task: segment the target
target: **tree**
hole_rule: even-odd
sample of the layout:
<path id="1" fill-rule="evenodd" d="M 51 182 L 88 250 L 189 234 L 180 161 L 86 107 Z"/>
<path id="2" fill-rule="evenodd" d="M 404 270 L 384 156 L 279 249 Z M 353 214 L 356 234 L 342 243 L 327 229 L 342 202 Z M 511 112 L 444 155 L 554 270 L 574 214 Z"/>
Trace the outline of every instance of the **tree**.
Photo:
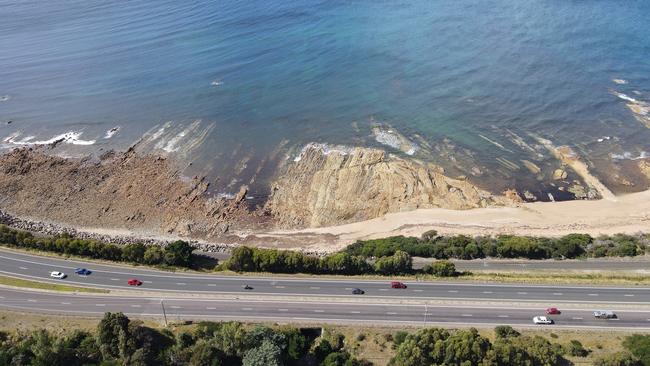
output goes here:
<path id="1" fill-rule="evenodd" d="M 189 267 L 192 262 L 192 253 L 193 249 L 191 245 L 184 241 L 175 241 L 165 246 L 164 251 L 164 263 L 168 265 L 178 266 L 185 267 Z"/>
<path id="2" fill-rule="evenodd" d="M 125 245 L 122 249 L 122 260 L 124 261 L 136 263 L 144 263 L 144 258 L 146 250 L 147 249 L 145 245 L 140 243 L 130 244 Z"/>
<path id="3" fill-rule="evenodd" d="M 221 358 L 221 354 L 220 350 L 216 347 L 208 340 L 202 339 L 197 342 L 191 349 L 191 355 L 189 364 L 193 366 L 218 366 L 222 365 Z"/>
<path id="4" fill-rule="evenodd" d="M 260 345 L 247 351 L 242 360 L 242 366 L 279 366 L 283 365 L 282 360 L 282 349 L 270 339 L 264 339 Z"/>
<path id="5" fill-rule="evenodd" d="M 510 326 L 504 325 L 500 326 L 498 326 L 494 329 L 496 337 L 499 338 L 504 338 L 517 337 L 521 335 L 521 334 Z"/>
<path id="6" fill-rule="evenodd" d="M 375 264 L 375 271 L 379 273 L 387 275 L 394 274 L 400 274 L 407 273 L 411 272 L 412 268 L 412 259 L 410 255 L 404 251 L 398 250 L 395 254 L 389 257 L 383 257 L 378 259 Z"/>
<path id="7" fill-rule="evenodd" d="M 143 258 L 145 264 L 153 265 L 160 264 L 163 262 L 163 252 L 161 248 L 155 245 L 152 245 L 147 247 L 145 252 Z"/>
<path id="8" fill-rule="evenodd" d="M 451 277 L 456 275 L 456 271 L 455 264 L 449 261 L 443 260 L 433 262 L 429 269 L 430 273 L 436 276 L 441 277 Z"/>
<path id="9" fill-rule="evenodd" d="M 606 355 L 594 360 L 594 366 L 644 366 L 641 362 L 629 352 L 618 352 Z"/>
<path id="10" fill-rule="evenodd" d="M 231 257 L 224 263 L 224 267 L 227 269 L 238 272 L 245 272 L 256 271 L 257 269 L 253 260 L 253 249 L 245 246 L 241 246 L 233 249 L 231 253 Z"/>
<path id="11" fill-rule="evenodd" d="M 568 354 L 575 357 L 586 357 L 589 353 L 590 352 L 586 349 L 584 347 L 578 340 L 571 340 L 569 344 L 565 347 Z"/>
<path id="12" fill-rule="evenodd" d="M 634 335 L 626 337 L 623 342 L 623 346 L 628 350 L 635 356 L 639 358 L 642 363 L 646 366 L 650 366 L 650 335 L 633 334 Z"/>
<path id="13" fill-rule="evenodd" d="M 115 313 L 107 312 L 98 325 L 96 337 L 97 337 L 97 344 L 104 359 L 115 359 L 120 357 L 120 351 L 124 349 L 123 343 L 128 335 L 128 328 L 130 321 L 123 313 Z"/>

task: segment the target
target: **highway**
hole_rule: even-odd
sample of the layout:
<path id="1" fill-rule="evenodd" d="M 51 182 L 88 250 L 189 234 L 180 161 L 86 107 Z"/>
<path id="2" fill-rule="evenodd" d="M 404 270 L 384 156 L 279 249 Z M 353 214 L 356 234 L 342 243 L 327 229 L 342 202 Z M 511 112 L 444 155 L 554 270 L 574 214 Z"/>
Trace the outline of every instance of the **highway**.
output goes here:
<path id="1" fill-rule="evenodd" d="M 442 306 L 327 302 L 271 301 L 170 298 L 140 297 L 47 293 L 0 288 L 0 307 L 12 310 L 73 315 L 99 316 L 107 311 L 120 311 L 130 316 L 164 318 L 163 311 L 169 321 L 208 319 L 213 320 L 242 320 L 333 323 L 348 324 L 354 323 L 408 325 L 493 326 L 503 324 L 532 326 L 532 316 L 543 315 L 543 311 L 536 308 L 514 308 L 475 306 Z M 617 311 L 619 319 L 602 320 L 593 318 L 591 309 L 571 309 L 550 317 L 557 322 L 550 327 L 627 329 L 650 330 L 650 311 Z"/>
<path id="2" fill-rule="evenodd" d="M 40 292 L 7 288 L 0 288 L 0 308 L 25 311 L 87 315 L 100 315 L 107 311 L 120 311 L 132 315 L 161 317 L 164 305 L 167 316 L 176 319 L 222 319 L 300 321 L 317 321 L 335 323 L 348 323 L 354 321 L 372 324 L 403 324 L 493 325 L 500 324 L 531 325 L 533 316 L 542 315 L 545 306 L 558 306 L 564 313 L 553 317 L 557 322 L 556 326 L 569 327 L 650 329 L 650 289 L 637 287 L 549 286 L 502 284 L 482 284 L 462 282 L 423 282 L 407 281 L 408 289 L 391 289 L 388 280 L 329 279 L 302 277 L 257 277 L 183 273 L 177 273 L 120 265 L 103 264 L 26 254 L 0 249 L 0 275 L 4 275 L 47 282 L 120 290 L 117 294 L 105 295 L 69 294 Z M 610 320 L 593 319 L 592 310 L 615 310 L 620 319 Z M 90 276 L 78 276 L 72 271 L 79 266 L 94 271 Z M 67 279 L 59 280 L 48 277 L 51 271 L 62 271 L 69 275 Z M 139 288 L 126 285 L 129 278 L 136 278 L 144 282 Z M 366 295 L 351 295 L 352 288 L 362 288 Z M 246 283 L 255 289 L 247 291 L 241 288 Z M 188 299 L 187 295 L 203 295 Z"/>

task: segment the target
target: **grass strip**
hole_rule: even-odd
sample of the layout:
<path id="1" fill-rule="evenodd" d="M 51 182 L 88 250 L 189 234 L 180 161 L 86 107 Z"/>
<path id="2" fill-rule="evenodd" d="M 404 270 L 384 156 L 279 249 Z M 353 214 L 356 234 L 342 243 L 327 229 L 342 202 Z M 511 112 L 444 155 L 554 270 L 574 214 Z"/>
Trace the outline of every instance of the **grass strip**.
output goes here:
<path id="1" fill-rule="evenodd" d="M 0 285 L 3 285 L 16 287 L 36 289 L 57 291 L 66 292 L 76 292 L 99 293 L 107 293 L 110 291 L 101 289 L 80 287 L 42 282 L 28 280 L 15 278 L 10 277 L 0 276 Z"/>

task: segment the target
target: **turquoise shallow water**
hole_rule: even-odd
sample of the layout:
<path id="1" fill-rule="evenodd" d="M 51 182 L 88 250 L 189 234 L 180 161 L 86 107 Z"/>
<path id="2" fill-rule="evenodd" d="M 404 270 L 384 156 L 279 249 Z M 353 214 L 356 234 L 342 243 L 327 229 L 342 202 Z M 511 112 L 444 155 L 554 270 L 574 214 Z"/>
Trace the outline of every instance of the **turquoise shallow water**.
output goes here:
<path id="1" fill-rule="evenodd" d="M 571 144 L 583 155 L 605 160 L 613 154 L 637 157 L 650 149 L 649 130 L 636 120 L 613 90 L 641 100 L 650 100 L 650 1 L 545 1 L 523 0 L 478 1 L 165 1 L 2 1 L 0 8 L 0 138 L 15 135 L 11 142 L 45 141 L 62 133 L 74 132 L 78 142 L 95 142 L 87 149 L 129 145 L 147 131 L 166 122 L 185 127 L 198 118 L 211 127 L 199 149 L 191 152 L 192 171 L 220 176 L 219 190 L 227 191 L 234 177 L 238 183 L 263 182 L 283 154 L 267 159 L 283 140 L 286 148 L 314 141 L 336 144 L 377 144 L 369 129 L 374 120 L 388 124 L 420 145 L 431 144 L 431 152 L 419 157 L 444 165 L 452 173 L 472 176 L 471 166 L 485 172 L 475 179 L 497 189 L 509 186 L 531 187 L 541 183 L 524 169 L 509 169 L 495 159 L 501 157 L 518 164 L 524 158 L 544 167 L 553 162 L 511 142 L 514 135 L 526 138 L 531 131 L 558 144 Z M 449 150 L 458 155 L 459 164 L 449 163 Z M 604 136 L 612 137 L 609 144 L 593 143 Z M 120 127 L 111 138 L 105 138 L 110 128 Z M 616 84 L 612 79 L 624 79 L 628 84 Z"/>

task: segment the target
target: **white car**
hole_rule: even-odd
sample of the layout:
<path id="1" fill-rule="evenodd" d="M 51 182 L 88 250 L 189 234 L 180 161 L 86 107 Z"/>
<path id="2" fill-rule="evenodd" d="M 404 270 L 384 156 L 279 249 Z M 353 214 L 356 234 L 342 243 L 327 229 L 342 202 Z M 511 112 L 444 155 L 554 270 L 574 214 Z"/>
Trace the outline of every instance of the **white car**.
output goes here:
<path id="1" fill-rule="evenodd" d="M 50 273 L 50 277 L 56 278 L 59 279 L 63 279 L 67 277 L 67 275 L 65 273 L 57 271 L 53 271 Z"/>
<path id="2" fill-rule="evenodd" d="M 534 324 L 553 324 L 553 320 L 545 316 L 535 316 L 533 319 Z"/>

